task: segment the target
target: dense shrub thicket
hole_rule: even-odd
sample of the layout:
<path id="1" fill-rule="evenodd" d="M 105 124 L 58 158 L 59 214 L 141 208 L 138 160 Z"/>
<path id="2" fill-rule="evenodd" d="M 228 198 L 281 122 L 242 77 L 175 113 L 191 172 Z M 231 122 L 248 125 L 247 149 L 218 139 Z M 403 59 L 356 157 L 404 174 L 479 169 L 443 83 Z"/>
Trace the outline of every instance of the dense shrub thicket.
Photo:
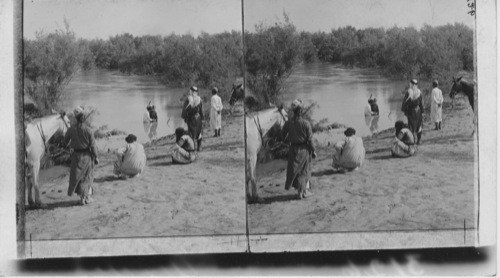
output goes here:
<path id="1" fill-rule="evenodd" d="M 231 85 L 243 75 L 242 62 L 244 56 L 247 78 L 247 87 L 264 103 L 275 102 L 283 90 L 283 85 L 297 64 L 319 61 L 342 64 L 347 67 L 363 67 L 378 68 L 389 76 L 402 79 L 418 78 L 423 81 L 437 78 L 445 81 L 461 72 L 474 72 L 473 52 L 473 29 L 459 23 L 433 27 L 427 25 L 419 30 L 413 27 L 372 28 L 358 29 L 350 26 L 333 29 L 329 32 L 299 32 L 284 13 L 284 21 L 268 26 L 258 24 L 253 32 L 246 31 L 243 40 L 241 32 L 234 31 L 215 34 L 202 33 L 198 36 L 173 34 L 166 36 L 136 36 L 125 34 L 113 36 L 108 39 L 77 39 L 66 23 L 66 30 L 58 30 L 50 34 L 38 33 L 35 39 L 24 39 L 24 50 L 25 92 L 31 96 L 39 108 L 45 110 L 56 107 L 64 95 L 64 87 L 78 70 L 89 70 L 94 68 L 117 70 L 125 74 L 152 75 L 165 85 L 187 87 L 194 83 L 202 88 L 219 87 L 223 99 L 228 101 Z"/>
<path id="2" fill-rule="evenodd" d="M 329 32 L 298 32 L 294 26 L 285 15 L 284 23 L 278 23 L 272 26 L 256 25 L 256 32 L 245 34 L 245 62 L 247 74 L 248 85 L 257 96 L 261 96 L 263 100 L 272 102 L 281 92 L 283 84 L 298 63 L 309 63 L 318 61 L 334 63 L 339 63 L 347 67 L 377 68 L 392 78 L 408 80 L 412 78 L 417 78 L 423 81 L 429 81 L 436 78 L 442 81 L 451 81 L 452 76 L 474 71 L 474 65 L 473 30 L 465 25 L 457 23 L 434 27 L 426 25 L 418 31 L 415 27 L 370 28 L 360 29 L 350 26 L 333 29 Z"/>

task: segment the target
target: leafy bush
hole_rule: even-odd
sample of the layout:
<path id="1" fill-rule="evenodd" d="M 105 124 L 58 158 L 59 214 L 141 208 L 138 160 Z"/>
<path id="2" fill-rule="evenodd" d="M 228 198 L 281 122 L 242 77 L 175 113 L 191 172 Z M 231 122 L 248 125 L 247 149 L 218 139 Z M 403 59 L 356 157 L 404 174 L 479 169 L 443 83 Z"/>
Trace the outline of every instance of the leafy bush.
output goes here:
<path id="1" fill-rule="evenodd" d="M 70 31 L 66 23 L 66 30 L 57 30 L 56 32 L 49 34 L 38 32 L 35 40 L 24 40 L 24 68 L 25 84 L 24 91 L 36 102 L 37 106 L 43 113 L 47 113 L 52 108 L 56 108 L 65 95 L 64 87 L 68 84 L 74 74 L 77 72 L 80 59 L 79 47 L 76 41 L 74 33 Z"/>

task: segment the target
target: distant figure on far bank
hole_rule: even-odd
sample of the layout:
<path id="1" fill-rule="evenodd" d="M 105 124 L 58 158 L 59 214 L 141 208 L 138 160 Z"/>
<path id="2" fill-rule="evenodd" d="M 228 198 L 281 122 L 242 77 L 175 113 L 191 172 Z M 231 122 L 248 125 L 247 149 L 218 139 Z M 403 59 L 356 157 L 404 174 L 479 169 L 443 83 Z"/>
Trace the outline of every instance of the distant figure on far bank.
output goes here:
<path id="1" fill-rule="evenodd" d="M 189 91 L 188 96 L 184 103 L 181 117 L 183 118 L 186 123 L 188 127 L 188 132 L 192 139 L 194 140 L 197 152 L 201 150 L 202 136 L 202 122 L 203 118 L 202 103 L 201 99 L 198 95 L 198 90 L 196 86 L 192 86 Z"/>
<path id="2" fill-rule="evenodd" d="M 114 174 L 121 178 L 135 177 L 140 175 L 143 171 L 146 164 L 146 156 L 142 144 L 136 142 L 137 138 L 134 134 L 130 134 L 125 138 L 126 146 L 121 148 L 117 150 L 117 154 L 118 160 L 114 164 Z"/>
<path id="3" fill-rule="evenodd" d="M 213 136 L 216 137 L 220 137 L 221 123 L 221 112 L 223 108 L 222 100 L 218 94 L 218 88 L 214 87 L 212 90 L 211 106 L 210 117 L 210 126 L 212 130 L 214 130 L 215 135 Z"/>
<path id="4" fill-rule="evenodd" d="M 345 139 L 336 143 L 333 150 L 333 161 L 332 166 L 336 171 L 341 172 L 356 170 L 361 167 L 364 161 L 365 157 L 365 147 L 364 149 L 362 138 L 355 136 L 356 130 L 350 127 L 345 130 Z"/>
<path id="5" fill-rule="evenodd" d="M 416 79 L 412 79 L 410 83 L 410 87 L 405 95 L 402 105 L 402 110 L 406 116 L 408 120 L 408 127 L 413 134 L 414 137 L 417 136 L 417 145 L 421 143 L 421 137 L 423 129 L 423 109 L 422 97 L 421 92 L 418 87 L 418 83 Z"/>
<path id="6" fill-rule="evenodd" d="M 150 122 L 157 122 L 158 120 L 157 111 L 156 113 L 155 106 L 153 105 L 151 105 L 151 101 L 150 101 L 147 107 L 147 111 Z"/>
<path id="7" fill-rule="evenodd" d="M 70 147 L 74 150 L 71 154 L 71 164 L 68 191 L 68 196 L 72 196 L 74 192 L 79 195 L 81 205 L 91 204 L 94 200 L 90 196 L 92 193 L 92 187 L 94 179 L 94 165 L 99 164 L 97 149 L 93 132 L 85 121 L 84 109 L 81 107 L 77 107 L 73 112 L 77 121 L 77 125 L 72 125 L 68 130 L 65 136 L 64 145 L 70 143 Z"/>
<path id="8" fill-rule="evenodd" d="M 369 100 L 368 98 L 368 103 L 365 107 L 365 113 L 364 111 L 365 117 L 374 116 L 378 116 L 379 114 L 379 110 L 378 106 L 376 102 L 376 98 L 372 98 L 372 96 L 371 94 Z"/>
<path id="9" fill-rule="evenodd" d="M 413 156 L 416 152 L 415 141 L 413 133 L 410 131 L 403 121 L 397 121 L 395 124 L 396 134 L 395 141 L 392 146 L 391 151 L 393 157 L 398 157 L 403 158 Z"/>
<path id="10" fill-rule="evenodd" d="M 435 130 L 440 130 L 441 128 L 442 116 L 442 105 L 444 98 L 443 100 L 442 92 L 438 87 L 438 80 L 434 80 L 433 83 L 433 88 L 431 94 L 431 118 L 432 120 L 435 124 Z"/>
<path id="11" fill-rule="evenodd" d="M 176 148 L 172 155 L 172 162 L 176 164 L 187 164 L 191 163 L 196 160 L 195 145 L 194 140 L 190 136 L 188 132 L 181 127 L 180 127 L 175 130 L 176 142 Z"/>

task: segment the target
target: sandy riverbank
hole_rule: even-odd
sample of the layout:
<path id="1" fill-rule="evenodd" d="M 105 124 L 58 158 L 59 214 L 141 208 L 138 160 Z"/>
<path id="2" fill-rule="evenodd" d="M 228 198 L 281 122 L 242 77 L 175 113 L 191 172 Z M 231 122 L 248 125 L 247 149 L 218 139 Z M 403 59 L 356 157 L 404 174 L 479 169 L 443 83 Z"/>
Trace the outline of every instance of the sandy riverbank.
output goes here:
<path id="1" fill-rule="evenodd" d="M 139 177 L 125 180 L 116 179 L 112 173 L 115 155 L 107 150 L 112 150 L 124 144 L 123 136 L 99 140 L 98 145 L 100 152 L 100 164 L 95 168 L 94 197 L 96 202 L 86 206 L 77 205 L 78 196 L 68 197 L 67 192 L 69 173 L 69 168 L 61 166 L 42 171 L 40 179 L 42 195 L 42 200 L 48 205 L 48 209 L 26 210 L 26 237 L 33 240 L 48 239 L 100 238 L 121 237 L 193 235 L 245 234 L 244 161 L 243 116 L 240 114 L 223 120 L 222 137 L 214 138 L 206 123 L 204 131 L 203 149 L 196 162 L 189 165 L 173 165 L 170 160 L 174 141 L 173 136 L 162 137 L 151 144 L 145 144 L 147 159 L 146 171 Z"/>
<path id="2" fill-rule="evenodd" d="M 474 227 L 476 222 L 474 183 L 475 154 L 474 149 L 477 144 L 471 134 L 473 129 L 471 108 L 465 105 L 461 105 L 453 110 L 449 107 L 443 111 L 443 128 L 439 131 L 433 131 L 434 123 L 424 123 L 423 142 L 419 147 L 416 156 L 405 159 L 391 158 L 390 147 L 395 134 L 393 129 L 381 132 L 375 136 L 364 139 L 364 145 L 367 153 L 365 163 L 358 171 L 341 174 L 334 171 L 331 166 L 331 144 L 342 138 L 342 130 L 334 130 L 329 133 L 315 134 L 318 157 L 312 164 L 312 190 L 314 195 L 304 200 L 297 200 L 295 190 L 285 191 L 284 186 L 286 171 L 286 160 L 277 160 L 257 166 L 257 177 L 260 196 L 265 199 L 265 203 L 249 205 L 248 213 L 250 233 L 293 233 L 316 232 L 354 231 L 409 230 L 442 229 L 460 229 Z"/>

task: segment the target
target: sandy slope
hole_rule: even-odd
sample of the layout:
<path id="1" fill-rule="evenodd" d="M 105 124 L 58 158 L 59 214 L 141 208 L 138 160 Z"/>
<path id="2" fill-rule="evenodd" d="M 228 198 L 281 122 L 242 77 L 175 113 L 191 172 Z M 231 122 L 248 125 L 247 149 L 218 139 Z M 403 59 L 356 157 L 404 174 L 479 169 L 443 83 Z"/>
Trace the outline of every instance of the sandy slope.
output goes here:
<path id="1" fill-rule="evenodd" d="M 100 163 L 95 170 L 94 195 L 96 202 L 86 206 L 76 205 L 78 196 L 68 197 L 66 193 L 68 185 L 69 168 L 59 166 L 43 172 L 41 176 L 43 202 L 48 203 L 48 209 L 26 210 L 26 237 L 32 236 L 32 240 L 41 239 L 105 238 L 112 237 L 157 236 L 220 234 L 245 234 L 244 162 L 243 117 L 239 116 L 223 120 L 222 137 L 212 138 L 212 133 L 207 127 L 204 131 L 205 138 L 203 149 L 195 163 L 188 165 L 171 165 L 171 152 L 174 142 L 173 137 L 161 138 L 153 144 L 145 146 L 147 157 L 147 167 L 144 174 L 137 178 L 122 180 L 117 179 L 112 175 L 113 163 L 116 156 L 106 151 L 122 145 L 123 138 L 104 140 L 97 144 L 101 150 Z"/>
<path id="2" fill-rule="evenodd" d="M 365 164 L 360 170 L 343 174 L 335 172 L 331 167 L 331 147 L 327 146 L 343 137 L 338 134 L 315 134 L 318 145 L 318 158 L 313 160 L 312 171 L 313 196 L 305 200 L 297 200 L 293 189 L 287 192 L 284 188 L 286 172 L 286 161 L 278 160 L 257 166 L 259 191 L 266 203 L 249 205 L 249 233 L 287 233 L 310 232 L 395 230 L 407 230 L 463 228 L 464 224 L 469 228 L 475 226 L 474 160 L 474 139 L 471 135 L 472 129 L 472 109 L 463 105 L 452 110 L 445 108 L 443 130 L 433 131 L 434 126 L 427 122 L 424 127 L 423 144 L 419 147 L 417 156 L 405 159 L 391 158 L 390 147 L 394 134 L 394 129 L 382 132 L 372 138 L 364 138 L 364 145 L 367 152 Z"/>

